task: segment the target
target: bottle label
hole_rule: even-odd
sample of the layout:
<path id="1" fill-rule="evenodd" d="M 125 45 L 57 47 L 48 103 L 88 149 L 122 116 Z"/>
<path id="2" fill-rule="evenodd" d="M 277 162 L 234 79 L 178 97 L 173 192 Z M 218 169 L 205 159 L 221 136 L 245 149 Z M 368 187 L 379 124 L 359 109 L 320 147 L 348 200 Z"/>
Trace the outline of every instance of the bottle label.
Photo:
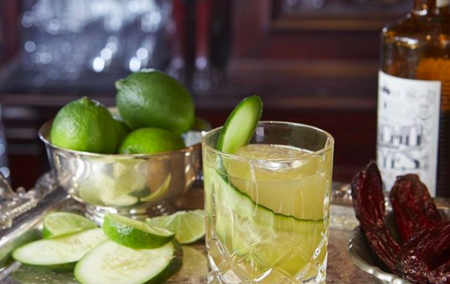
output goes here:
<path id="1" fill-rule="evenodd" d="M 431 81 L 407 79 L 391 76 L 381 71 L 379 73 L 378 108 L 377 162 L 382 174 L 385 190 L 390 191 L 397 176 L 412 173 L 418 174 L 423 182 L 428 188 L 432 196 L 436 196 L 437 161 L 438 153 L 439 117 L 440 109 L 441 81 Z"/>
<path id="2" fill-rule="evenodd" d="M 437 8 L 440 8 L 445 7 L 450 5 L 450 0 L 436 0 L 436 4 Z"/>

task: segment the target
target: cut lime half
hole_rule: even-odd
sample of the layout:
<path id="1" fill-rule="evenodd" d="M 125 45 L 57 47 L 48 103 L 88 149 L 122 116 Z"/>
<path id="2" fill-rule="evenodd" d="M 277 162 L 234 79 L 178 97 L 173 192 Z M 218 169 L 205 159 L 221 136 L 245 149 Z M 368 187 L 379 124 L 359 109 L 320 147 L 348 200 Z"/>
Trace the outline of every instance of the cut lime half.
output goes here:
<path id="1" fill-rule="evenodd" d="M 115 214 L 108 214 L 105 217 L 103 227 L 105 234 L 113 241 L 124 246 L 136 249 L 149 249 L 158 248 L 173 240 L 175 234 L 167 230 L 149 225 L 145 223 Z"/>
<path id="2" fill-rule="evenodd" d="M 73 213 L 61 212 L 54 212 L 46 216 L 43 221 L 43 235 L 44 239 L 47 239 L 67 235 L 87 230 L 96 228 L 97 226 L 94 222 L 82 216 Z"/>
<path id="3" fill-rule="evenodd" d="M 205 215 L 204 210 L 197 210 L 195 211 L 190 211 L 186 212 L 184 211 L 178 212 L 172 215 L 152 218 L 146 220 L 148 224 L 168 230 L 174 232 L 177 239 L 181 244 L 189 244 L 194 242 L 204 237 L 205 233 Z"/>

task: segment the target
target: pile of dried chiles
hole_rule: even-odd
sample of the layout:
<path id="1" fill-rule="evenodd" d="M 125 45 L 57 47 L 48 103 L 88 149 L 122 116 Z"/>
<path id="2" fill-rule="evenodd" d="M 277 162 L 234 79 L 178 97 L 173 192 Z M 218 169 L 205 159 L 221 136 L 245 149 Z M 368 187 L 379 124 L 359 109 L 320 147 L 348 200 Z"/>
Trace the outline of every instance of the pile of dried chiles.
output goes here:
<path id="1" fill-rule="evenodd" d="M 385 200 L 382 190 L 382 179 L 377 165 L 372 161 L 365 169 L 356 174 L 352 181 L 351 187 L 354 207 L 356 216 L 360 223 L 360 227 L 373 251 L 391 272 L 414 283 L 427 284 L 441 284 L 450 283 L 450 222 L 445 222 L 438 210 L 426 187 L 420 180 L 418 176 L 412 174 L 398 177 L 390 193 L 390 200 L 393 210 L 397 227 L 402 240 L 397 242 L 390 233 L 385 223 Z"/>

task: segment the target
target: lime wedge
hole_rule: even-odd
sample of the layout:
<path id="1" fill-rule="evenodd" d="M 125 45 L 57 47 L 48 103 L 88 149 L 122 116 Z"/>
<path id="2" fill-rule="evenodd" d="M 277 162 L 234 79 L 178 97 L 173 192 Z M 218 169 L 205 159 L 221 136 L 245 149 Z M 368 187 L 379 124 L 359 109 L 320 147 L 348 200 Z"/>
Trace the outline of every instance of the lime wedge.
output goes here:
<path id="1" fill-rule="evenodd" d="M 174 232 L 177 239 L 181 244 L 189 244 L 194 242 L 204 237 L 205 233 L 205 215 L 204 210 L 198 210 L 194 211 L 183 212 L 185 211 L 178 212 L 172 215 L 166 216 L 157 217 L 145 220 L 147 223 L 153 226 L 159 227 Z"/>
<path id="2" fill-rule="evenodd" d="M 121 245 L 135 249 L 149 249 L 158 248 L 173 240 L 174 236 L 174 233 L 161 228 L 151 226 L 143 222 L 138 221 L 115 214 L 111 214 L 107 213 L 105 217 L 103 227 L 105 234 L 113 241 Z"/>
<path id="3" fill-rule="evenodd" d="M 43 237 L 46 239 L 62 236 L 79 232 L 87 230 L 96 228 L 98 226 L 93 222 L 86 218 L 76 214 L 64 212 L 55 212 L 46 216 L 43 221 Z"/>

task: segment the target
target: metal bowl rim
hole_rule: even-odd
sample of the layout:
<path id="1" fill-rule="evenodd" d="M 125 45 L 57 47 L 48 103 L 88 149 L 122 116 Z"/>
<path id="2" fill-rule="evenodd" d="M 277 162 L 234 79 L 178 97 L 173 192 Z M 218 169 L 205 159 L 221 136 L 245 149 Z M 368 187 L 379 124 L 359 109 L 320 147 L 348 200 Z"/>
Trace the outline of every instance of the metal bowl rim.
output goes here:
<path id="1" fill-rule="evenodd" d="M 104 154 L 88 152 L 68 149 L 59 147 L 53 144 L 45 137 L 48 133 L 50 129 L 50 125 L 52 124 L 53 120 L 51 120 L 46 122 L 40 127 L 39 132 L 39 137 L 42 142 L 48 147 L 64 152 L 71 153 L 80 156 L 84 156 L 102 158 L 108 158 L 131 159 L 141 159 L 157 157 L 176 155 L 177 154 L 182 153 L 184 154 L 193 152 L 201 149 L 201 141 L 195 144 L 185 148 L 175 151 L 171 151 L 159 153 L 151 154 Z M 202 133 L 202 131 L 195 131 L 195 130 L 191 132 L 197 132 Z"/>
<path id="2" fill-rule="evenodd" d="M 384 281 L 394 284 L 411 284 L 411 282 L 399 276 L 382 270 L 377 266 L 367 263 L 364 257 L 359 254 L 354 248 L 356 239 L 364 237 L 359 225 L 354 230 L 347 244 L 347 250 L 350 257 L 355 265 L 359 268 L 367 273 L 372 275 L 378 279 Z M 450 220 L 450 204 L 448 200 L 442 199 L 435 199 L 436 205 L 441 214 L 445 219 L 443 220 Z M 389 207 L 386 211 L 390 212 Z"/>
<path id="3" fill-rule="evenodd" d="M 354 264 L 359 268 L 367 273 L 372 275 L 376 278 L 382 281 L 387 281 L 394 284 L 410 284 L 412 283 L 405 279 L 391 273 L 383 271 L 377 266 L 367 263 L 365 259 L 358 253 L 354 251 L 355 242 L 356 238 L 362 238 L 362 233 L 359 226 L 354 229 L 354 230 L 347 244 L 348 253 Z"/>

